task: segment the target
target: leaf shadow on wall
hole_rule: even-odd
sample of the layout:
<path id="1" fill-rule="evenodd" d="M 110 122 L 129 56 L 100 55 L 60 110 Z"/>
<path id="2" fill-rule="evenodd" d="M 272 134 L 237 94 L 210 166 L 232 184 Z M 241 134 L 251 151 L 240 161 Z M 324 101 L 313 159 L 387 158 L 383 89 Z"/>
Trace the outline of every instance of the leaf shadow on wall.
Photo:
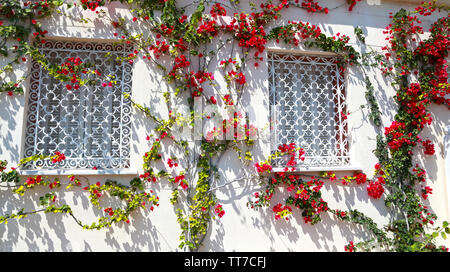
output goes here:
<path id="1" fill-rule="evenodd" d="M 0 95 L 0 104 L 2 109 L 0 112 L 0 131 L 4 131 L 0 135 L 0 139 L 2 144 L 0 147 L 0 153 L 4 159 L 5 154 L 12 159 L 11 160 L 18 162 L 20 154 L 20 147 L 21 143 L 16 140 L 17 135 L 12 134 L 17 128 L 18 124 L 16 118 L 18 118 L 20 111 L 24 106 L 24 100 L 23 95 L 16 95 L 9 97 L 5 92 Z"/>

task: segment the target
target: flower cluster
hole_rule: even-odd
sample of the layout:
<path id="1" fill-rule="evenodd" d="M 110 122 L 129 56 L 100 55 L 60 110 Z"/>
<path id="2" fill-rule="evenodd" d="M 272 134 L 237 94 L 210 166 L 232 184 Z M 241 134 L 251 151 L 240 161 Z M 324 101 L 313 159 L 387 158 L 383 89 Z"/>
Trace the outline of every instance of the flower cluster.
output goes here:
<path id="1" fill-rule="evenodd" d="M 418 214 L 412 215 L 408 215 L 411 217 L 413 216 L 419 220 L 420 220 L 421 227 L 424 224 L 428 224 L 434 225 L 436 219 L 437 219 L 436 215 L 431 212 L 428 206 L 425 206 L 421 204 L 418 204 Z"/>
<path id="2" fill-rule="evenodd" d="M 447 82 L 448 77 L 447 68 L 448 67 L 446 58 L 448 57 L 448 49 L 450 46 L 450 19 L 448 16 L 440 19 L 433 24 L 430 30 L 432 37 L 425 42 L 421 41 L 415 50 L 414 56 L 424 58 L 424 62 L 431 67 L 435 71 L 432 73 L 426 73 L 423 77 L 431 87 L 429 94 L 432 101 L 437 104 L 445 104 L 450 106 L 450 98 L 447 97 L 450 93 L 450 88 Z"/>
<path id="3" fill-rule="evenodd" d="M 328 8 L 320 6 L 317 1 L 311 0 L 302 0 L 301 7 L 305 9 L 309 13 L 322 12 L 326 14 L 328 14 L 329 11 Z M 299 1 L 300 0 L 295 0 L 295 3 L 298 3 Z"/>
<path id="4" fill-rule="evenodd" d="M 287 1 L 283 0 L 278 6 L 271 4 L 261 4 L 262 11 L 259 13 L 252 13 L 249 15 L 245 13 L 235 13 L 231 22 L 224 27 L 225 30 L 232 33 L 234 37 L 238 40 L 238 46 L 249 49 L 255 48 L 261 54 L 265 49 L 265 44 L 267 43 L 266 34 L 263 26 L 272 20 L 277 18 L 278 14 L 283 8 L 287 6 Z"/>
<path id="5" fill-rule="evenodd" d="M 107 208 L 103 210 L 105 211 L 103 212 L 108 213 L 109 216 L 113 216 L 114 214 L 114 210 L 111 208 Z"/>
<path id="6" fill-rule="evenodd" d="M 37 176 L 35 177 L 28 177 L 26 181 L 25 182 L 25 183 L 28 188 L 32 187 L 36 184 L 40 184 L 42 180 L 42 176 Z"/>
<path id="7" fill-rule="evenodd" d="M 227 13 L 226 12 L 225 8 L 222 7 L 220 3 L 217 3 L 213 5 L 210 11 L 210 13 L 213 18 L 217 18 L 217 16 L 226 16 Z"/>
<path id="8" fill-rule="evenodd" d="M 366 183 L 367 179 L 367 178 L 366 174 L 362 173 L 358 173 L 352 176 L 345 176 L 341 179 L 341 183 L 344 185 L 346 185 L 350 184 L 354 182 L 356 182 L 357 185 L 360 185 Z"/>
<path id="9" fill-rule="evenodd" d="M 204 19 L 200 19 L 203 23 L 197 27 L 197 34 L 199 35 L 200 39 L 207 39 L 205 40 L 211 39 L 216 36 L 218 35 L 220 27 L 219 26 L 216 20 L 212 20 Z"/>
<path id="10" fill-rule="evenodd" d="M 236 65 L 237 63 L 237 61 L 232 59 L 232 58 L 227 59 L 229 60 L 223 60 L 219 62 L 219 66 L 223 67 L 224 68 L 230 64 Z"/>
<path id="11" fill-rule="evenodd" d="M 27 16 L 31 17 L 49 15 L 52 10 L 53 7 L 55 7 L 55 3 L 52 2 L 54 1 L 44 0 L 41 0 L 37 1 L 23 1 L 24 11 L 26 8 Z M 13 9 L 8 9 L 11 8 L 7 5 L 3 5 L 0 9 L 0 14 L 2 15 L 6 15 L 7 18 L 12 17 L 18 14 L 20 16 L 23 11 L 17 10 L 22 7 L 17 8 L 17 6 L 12 3 L 14 7 Z M 35 22 L 31 23 L 35 24 Z M 34 16 L 29 16 L 32 15 Z"/>
<path id="12" fill-rule="evenodd" d="M 284 205 L 284 206 L 280 203 L 279 203 L 273 207 L 273 211 L 275 214 L 275 218 L 276 220 L 280 219 L 284 219 L 288 220 L 288 215 L 292 214 L 292 209 L 290 206 Z"/>
<path id="13" fill-rule="evenodd" d="M 278 147 L 279 155 L 283 157 L 289 158 L 289 159 L 286 163 L 285 171 L 286 170 L 287 171 L 289 166 L 291 166 L 293 171 L 295 169 L 294 165 L 295 166 L 299 164 L 298 160 L 303 161 L 305 160 L 305 150 L 301 148 L 298 148 L 295 143 L 290 143 L 289 145 L 287 144 L 283 144 L 279 146 Z"/>
<path id="14" fill-rule="evenodd" d="M 177 159 L 169 158 L 167 161 L 168 164 L 170 168 L 177 167 L 178 165 L 179 164 L 174 161 Z"/>
<path id="15" fill-rule="evenodd" d="M 274 194 L 272 189 L 266 189 L 265 191 L 261 192 L 255 192 L 253 196 L 255 197 L 255 201 L 251 201 L 249 202 L 250 206 L 252 209 L 256 207 L 268 205 L 270 202 Z M 277 182 L 275 179 L 274 180 L 273 184 L 276 184 Z"/>
<path id="16" fill-rule="evenodd" d="M 424 199 L 427 199 L 429 194 L 432 194 L 432 188 L 428 186 L 424 186 L 426 187 L 422 188 L 422 194 L 421 194 Z"/>
<path id="17" fill-rule="evenodd" d="M 425 170 L 420 168 L 417 163 L 416 165 L 412 170 L 413 173 L 415 173 L 415 177 L 417 178 L 419 182 L 424 182 L 426 181 L 425 176 L 426 178 L 426 172 Z"/>
<path id="18" fill-rule="evenodd" d="M 234 105 L 233 99 L 232 99 L 231 95 L 227 94 L 228 95 L 223 96 L 223 100 L 225 103 L 225 104 L 230 106 Z"/>
<path id="19" fill-rule="evenodd" d="M 350 37 L 344 34 L 342 34 L 339 32 L 334 36 L 333 35 L 332 39 L 340 42 L 347 43 L 350 41 Z"/>
<path id="20" fill-rule="evenodd" d="M 186 189 L 188 188 L 188 184 L 185 178 L 185 176 L 186 175 L 182 174 L 177 176 L 173 179 L 173 181 L 176 185 L 178 182 L 181 188 L 182 186 L 182 189 Z"/>
<path id="21" fill-rule="evenodd" d="M 431 141 L 432 140 L 425 140 L 427 141 L 422 141 L 422 144 L 425 149 L 424 153 L 428 155 L 434 155 L 435 152 L 434 145 Z"/>
<path id="22" fill-rule="evenodd" d="M 411 126 L 416 127 L 421 130 L 426 125 L 431 123 L 432 119 L 431 114 L 427 113 L 426 108 L 430 103 L 429 95 L 422 89 L 418 83 L 412 83 L 406 90 L 405 92 L 397 92 L 397 98 L 398 102 L 403 106 L 405 110 L 412 118 L 411 122 Z"/>
<path id="23" fill-rule="evenodd" d="M 56 73 L 64 77 L 64 80 L 70 81 L 70 84 L 66 84 L 67 91 L 68 90 L 76 89 L 74 90 L 76 90 L 80 88 L 80 79 L 81 79 L 79 74 L 80 72 L 86 75 L 87 71 L 84 67 L 81 66 L 83 62 L 81 60 L 79 57 L 75 58 L 73 57 L 69 57 L 65 62 L 61 64 Z"/>
<path id="24" fill-rule="evenodd" d="M 161 55 L 165 54 L 169 51 L 170 47 L 170 45 L 165 42 L 167 41 L 161 41 L 157 40 L 155 43 L 155 44 L 150 45 L 148 48 L 149 51 L 153 52 L 154 57 L 157 59 L 159 59 Z M 143 57 L 148 59 L 152 58 L 148 55 Z"/>
<path id="25" fill-rule="evenodd" d="M 270 181 L 265 190 L 258 192 L 254 194 L 256 201 L 250 201 L 249 203 L 252 208 L 266 206 L 269 204 L 274 194 L 276 187 L 280 185 L 287 185 L 287 192 L 291 194 L 286 200 L 286 205 L 284 206 L 280 204 L 276 205 L 273 210 L 276 214 L 275 219 L 284 218 L 293 211 L 292 210 L 291 206 L 301 209 L 304 222 L 314 224 L 320 221 L 320 214 L 328 210 L 328 204 L 321 198 L 321 189 L 324 184 L 324 182 L 314 177 L 307 181 L 303 180 L 297 175 L 282 172 L 280 173 L 274 173 L 274 176 L 269 178 Z"/>
<path id="26" fill-rule="evenodd" d="M 94 184 L 84 187 L 83 189 L 90 192 L 90 197 L 97 198 L 103 197 L 102 196 L 102 191 L 100 182 L 96 182 L 98 183 Z"/>
<path id="27" fill-rule="evenodd" d="M 348 244 L 344 246 L 344 250 L 347 252 L 355 252 L 356 250 L 355 246 L 353 241 L 350 241 L 349 244 Z"/>
<path id="28" fill-rule="evenodd" d="M 224 217 L 222 216 L 226 213 L 225 212 L 221 204 L 217 204 L 214 209 L 215 214 L 217 214 L 219 218 Z"/>
<path id="29" fill-rule="evenodd" d="M 185 77 L 185 84 L 186 88 L 188 88 L 192 90 L 192 96 L 195 97 L 199 97 L 203 92 L 203 88 L 200 86 L 205 82 L 214 80 L 214 77 L 211 72 L 198 71 L 196 72 L 191 71 L 190 73 L 185 74 L 184 79 Z"/>
<path id="30" fill-rule="evenodd" d="M 51 189 L 56 188 L 61 186 L 59 185 L 61 185 L 59 180 L 57 179 L 54 180 L 54 181 L 49 184 L 49 188 Z"/>
<path id="31" fill-rule="evenodd" d="M 391 126 L 385 128 L 385 132 L 384 133 L 387 138 L 390 149 L 395 151 L 400 149 L 400 148 L 404 146 L 404 144 L 409 145 L 415 143 L 414 141 L 411 141 L 410 137 L 406 137 L 411 135 L 412 134 L 405 135 L 406 128 L 406 124 L 402 122 L 393 121 L 391 125 Z"/>
<path id="32" fill-rule="evenodd" d="M 347 220 L 349 218 L 349 214 L 348 216 L 347 212 L 339 210 L 340 209 L 334 209 L 336 210 L 331 210 L 332 213 L 336 215 L 336 217 L 337 217 L 342 220 Z"/>
<path id="33" fill-rule="evenodd" d="M 156 176 L 151 173 L 153 172 L 147 171 L 145 173 L 140 175 L 139 177 L 142 179 L 146 180 L 146 181 L 155 183 L 157 180 Z"/>
<path id="34" fill-rule="evenodd" d="M 434 13 L 438 8 L 436 4 L 436 1 L 432 1 L 428 2 L 424 1 L 419 6 L 415 8 L 415 12 L 416 12 L 423 16 L 428 16 Z"/>
<path id="35" fill-rule="evenodd" d="M 59 152 L 60 151 L 56 151 L 52 157 L 51 158 L 52 163 L 57 163 L 62 161 L 66 159 L 65 155 L 64 154 Z"/>
<path id="36" fill-rule="evenodd" d="M 320 27 L 313 25 L 308 22 L 304 23 L 295 21 L 288 21 L 288 25 L 274 28 L 268 36 L 275 38 L 278 44 L 281 40 L 288 44 L 292 44 L 298 46 L 301 40 L 316 39 L 322 34 Z"/>
<path id="37" fill-rule="evenodd" d="M 301 182 L 298 186 L 295 186 L 295 194 L 287 199 L 287 203 L 291 203 L 298 208 L 303 210 L 302 213 L 305 223 L 310 223 L 314 224 L 320 221 L 320 214 L 328 210 L 328 204 L 322 199 L 320 190 L 323 186 L 324 182 L 322 180 L 312 177 L 309 181 L 305 181 Z"/>
<path id="38" fill-rule="evenodd" d="M 385 184 L 385 181 L 383 177 L 378 177 L 377 180 L 373 181 L 369 181 L 369 183 L 367 187 L 367 191 L 369 196 L 375 199 L 379 199 L 383 194 L 384 193 L 384 189 L 383 184 Z"/>
<path id="39" fill-rule="evenodd" d="M 93 11 L 95 11 L 98 7 L 106 5 L 105 4 L 105 0 L 80 0 L 83 8 L 85 9 L 89 9 Z"/>
<path id="40" fill-rule="evenodd" d="M 255 166 L 258 172 L 258 173 L 262 173 L 266 172 L 270 173 L 272 169 L 272 166 L 267 163 L 261 162 L 257 163 L 255 163 Z"/>

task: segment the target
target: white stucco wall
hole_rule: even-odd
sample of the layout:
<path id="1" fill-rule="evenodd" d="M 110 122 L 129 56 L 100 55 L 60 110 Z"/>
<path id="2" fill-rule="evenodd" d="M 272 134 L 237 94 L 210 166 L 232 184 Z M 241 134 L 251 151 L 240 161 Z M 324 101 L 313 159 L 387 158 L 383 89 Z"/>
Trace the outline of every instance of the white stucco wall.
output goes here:
<path id="1" fill-rule="evenodd" d="M 12 220 L 6 225 L 0 225 L 0 251 L 177 251 L 180 232 L 173 207 L 169 201 L 172 189 L 165 180 L 150 186 L 160 198 L 160 206 L 154 210 L 136 214 L 131 218 L 132 224 L 101 230 L 82 230 L 70 217 L 50 214 L 33 215 L 20 221 Z M 256 212 L 247 208 L 246 204 L 251 194 L 260 188 L 256 182 L 237 182 L 222 187 L 215 192 L 226 213 L 224 217 L 213 222 L 201 251 L 342 251 L 349 240 L 357 241 L 366 235 L 365 231 L 352 225 L 341 223 L 324 213 L 321 222 L 312 226 L 303 222 L 301 211 L 295 210 L 290 221 L 275 221 L 270 207 Z M 383 31 L 390 22 L 388 13 L 403 8 L 412 9 L 416 6 L 404 2 L 367 0 L 360 2 L 350 14 L 340 0 L 331 0 L 326 2 L 328 7 L 339 7 L 327 14 L 310 14 L 294 7 L 282 12 L 281 24 L 290 20 L 308 21 L 319 26 L 327 34 L 332 35 L 340 32 L 351 37 L 350 43 L 365 53 L 371 48 L 378 51 L 386 43 Z M 352 165 L 349 170 L 361 170 L 371 176 L 377 159 L 372 152 L 375 148 L 377 131 L 369 120 L 367 108 L 361 109 L 366 103 L 363 72 L 356 68 L 350 68 L 346 79 L 347 105 L 349 114 L 350 149 Z M 443 105 L 430 107 L 434 122 L 423 131 L 423 137 L 429 137 L 435 144 L 436 152 L 434 156 L 423 157 L 418 155 L 417 159 L 428 172 L 433 193 L 428 200 L 441 221 L 450 219 L 448 198 L 449 186 L 445 163 L 444 140 L 446 129 L 450 124 L 448 111 Z M 17 164 L 23 153 L 24 109 L 27 93 L 9 98 L 4 94 L 0 94 L 0 158 L 8 160 L 11 166 Z M 389 221 L 388 214 L 382 198 L 378 200 L 369 199 L 365 187 L 343 186 L 327 182 L 323 190 L 323 197 L 332 208 L 357 209 L 374 219 L 381 227 Z M 156 67 L 139 58 L 134 64 L 132 96 L 135 101 L 157 108 L 163 117 L 168 115 L 161 95 L 168 87 Z M 106 175 L 93 170 L 82 173 L 92 182 L 114 179 L 126 184 L 142 170 L 142 154 L 150 148 L 144 137 L 150 133 L 154 125 L 139 112 L 134 109 L 132 114 L 131 159 L 130 172 L 119 175 Z M 87 24 L 56 15 L 43 23 L 43 28 L 49 31 L 48 38 L 59 39 L 113 40 L 114 29 L 109 25 L 98 20 Z M 248 86 L 243 102 L 248 104 L 248 112 L 254 112 L 255 122 L 261 129 L 268 123 L 268 79 L 266 50 L 258 68 L 254 68 L 250 63 L 247 76 Z M 395 114 L 394 90 L 378 69 L 368 70 L 383 117 L 383 126 L 389 125 Z M 65 192 L 59 198 L 74 208 L 74 213 L 84 222 L 90 222 L 103 212 L 92 209 L 86 194 L 81 191 Z M 0 191 L 0 214 L 13 212 L 18 207 L 34 208 L 41 191 L 37 190 L 19 198 L 5 191 Z M 218 165 L 222 176 L 217 186 L 223 185 L 229 180 L 242 175 L 240 162 L 236 160 L 234 152 L 229 152 Z M 262 160 L 270 151 L 266 139 L 259 139 L 254 152 Z M 112 15 L 120 13 L 129 18 L 128 11 L 117 2 L 107 6 L 107 12 Z M 357 42 L 352 30 L 357 26 L 361 27 L 366 35 L 366 46 Z M 267 45 L 269 50 L 303 50 L 299 48 L 272 43 Z M 94 17 L 92 11 L 70 10 L 75 17 L 87 16 Z M 437 18 L 446 15 L 441 13 L 436 16 L 423 19 L 425 28 Z M 215 71 L 215 78 L 220 80 L 221 72 L 212 65 L 210 71 Z M 351 174 L 354 171 L 338 171 L 339 176 Z M 229 57 L 226 51 L 219 54 L 224 59 Z M 24 66 L 22 72 L 30 68 Z M 66 176 L 60 176 L 63 182 Z"/>

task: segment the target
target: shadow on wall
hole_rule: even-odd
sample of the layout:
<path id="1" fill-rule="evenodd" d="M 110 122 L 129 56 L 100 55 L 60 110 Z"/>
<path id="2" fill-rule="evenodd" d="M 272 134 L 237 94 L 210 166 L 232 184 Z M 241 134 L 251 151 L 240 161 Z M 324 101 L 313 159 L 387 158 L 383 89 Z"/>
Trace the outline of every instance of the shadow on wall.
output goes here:
<path id="1" fill-rule="evenodd" d="M 440 201 L 439 203 L 434 203 L 431 207 L 430 202 L 434 199 L 447 199 L 447 192 L 445 189 L 447 185 L 445 169 L 445 140 L 446 128 L 450 125 L 450 121 L 448 113 L 448 108 L 444 105 L 438 105 L 434 104 L 429 107 L 429 111 L 432 116 L 432 124 L 426 126 L 419 136 L 420 136 L 422 140 L 430 140 L 435 146 L 436 151 L 434 155 L 430 155 L 424 154 L 424 149 L 420 143 L 415 147 L 414 152 L 416 155 L 413 161 L 413 165 L 417 164 L 422 168 L 426 170 L 426 179 L 427 183 L 423 184 L 423 186 L 429 186 L 433 188 L 433 191 L 429 199 L 425 200 L 424 201 L 428 207 L 432 209 L 434 207 L 440 210 L 448 210 L 448 203 L 444 201 Z M 437 165 L 437 158 L 444 158 L 441 165 Z M 438 217 L 438 219 L 442 220 L 446 219 Z M 444 216 L 449 216 L 448 213 Z"/>
<path id="2" fill-rule="evenodd" d="M 19 96 L 15 95 L 11 97 L 7 96 L 6 92 L 5 93 L 0 94 L 0 108 L 3 108 L 0 112 L 0 139 L 2 144 L 0 146 L 0 155 L 2 159 L 9 158 L 10 162 L 18 162 L 20 154 L 20 145 L 21 143 L 16 140 L 18 135 L 14 135 L 20 127 L 17 122 L 19 115 L 20 110 L 24 108 L 24 101 L 23 96 Z"/>
<path id="3" fill-rule="evenodd" d="M 126 252 L 133 251 L 157 251 L 168 250 L 160 246 L 166 240 L 152 223 L 152 215 L 150 211 L 138 211 L 133 213 L 130 217 L 131 224 L 121 223 L 102 230 L 85 230 L 74 221 L 70 215 L 47 213 L 32 214 L 22 219 L 10 219 L 7 224 L 0 224 L 0 251 L 6 252 L 19 251 L 42 252 L 65 251 L 122 251 Z M 74 215 L 85 224 L 89 225 L 105 214 L 103 210 L 93 207 L 86 193 L 80 188 L 68 191 L 61 189 L 55 190 L 59 200 L 53 204 L 57 206 L 67 204 L 74 208 Z M 47 188 L 36 188 L 21 197 L 13 194 L 8 190 L 1 190 L 0 195 L 0 203 L 4 203 L 1 208 L 0 215 L 15 213 L 24 207 L 24 212 L 43 209 L 39 204 L 39 197 L 48 192 Z M 101 207 L 117 207 L 121 204 L 117 199 L 107 197 L 100 202 Z"/>
<path id="4" fill-rule="evenodd" d="M 216 220 L 212 223 L 203 244 L 199 251 L 240 251 L 244 250 L 257 251 L 310 251 L 314 248 L 314 251 L 343 251 L 344 246 L 351 240 L 356 241 L 367 240 L 373 237 L 367 229 L 359 225 L 344 222 L 325 212 L 321 215 L 322 220 L 314 225 L 304 222 L 301 209 L 293 208 L 293 213 L 289 217 L 289 221 L 282 219 L 276 220 L 272 208 L 278 203 L 285 204 L 284 200 L 288 195 L 286 188 L 278 189 L 269 207 L 264 207 L 257 210 L 247 207 L 247 202 L 259 188 L 257 180 L 243 182 L 235 182 L 222 187 L 217 192 L 219 203 L 223 204 L 226 214 L 222 219 Z M 376 200 L 369 199 L 367 195 L 366 186 L 345 186 L 324 180 L 325 184 L 322 190 L 323 199 L 329 203 L 329 209 L 338 209 L 346 211 L 356 208 L 374 219 L 380 229 L 386 224 L 389 214 L 382 199 Z M 225 159 L 222 164 L 227 164 Z"/>
<path id="5" fill-rule="evenodd" d="M 47 29 L 49 32 L 49 37 L 53 36 L 68 40 L 73 39 L 91 39 L 102 40 L 106 39 L 113 40 L 120 40 L 113 35 L 116 31 L 113 27 L 111 23 L 103 21 L 100 19 L 95 18 L 91 23 L 87 24 L 71 19 L 80 17 L 92 19 L 95 14 L 96 13 L 89 10 L 85 10 L 79 9 L 72 9 L 66 12 L 68 16 L 55 14 L 50 18 L 43 22 L 43 29 Z M 125 12 L 123 15 L 125 6 L 117 1 L 115 1 L 107 5 L 107 16 L 114 18 L 125 16 L 123 17 L 131 16 L 129 12 Z M 82 32 L 77 30 L 82 29 Z"/>
<path id="6" fill-rule="evenodd" d="M 446 127 L 450 125 L 450 120 L 448 114 L 448 108 L 444 105 L 438 105 L 434 104 L 430 106 L 429 111 L 432 116 L 432 121 L 431 125 L 427 125 L 419 136 L 420 136 L 423 141 L 429 139 L 435 146 L 439 146 L 438 151 L 439 149 L 440 153 L 437 152 L 433 155 L 428 155 L 424 154 L 424 148 L 420 144 L 416 147 L 415 152 L 419 165 L 423 168 L 427 170 L 427 174 L 429 178 L 433 181 L 437 181 L 438 166 L 436 163 L 436 157 L 445 158 L 444 149 L 444 138 L 446 131 Z"/>

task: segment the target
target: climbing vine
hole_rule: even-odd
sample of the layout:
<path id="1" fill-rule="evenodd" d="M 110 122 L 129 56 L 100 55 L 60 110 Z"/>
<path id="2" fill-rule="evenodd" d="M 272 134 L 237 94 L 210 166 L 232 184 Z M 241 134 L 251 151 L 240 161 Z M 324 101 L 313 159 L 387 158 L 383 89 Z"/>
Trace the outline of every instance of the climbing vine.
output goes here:
<path id="1" fill-rule="evenodd" d="M 0 223 L 6 223 L 11 219 L 19 219 L 39 212 L 68 214 L 84 229 L 99 229 L 123 222 L 129 223 L 132 212 L 142 208 L 154 209 L 160 201 L 152 190 L 146 191 L 147 185 L 164 180 L 173 187 L 170 201 L 174 207 L 181 230 L 179 247 L 198 250 L 205 238 L 212 220 L 223 217 L 226 212 L 216 198 L 214 185 L 221 177 L 217 165 L 228 150 L 234 150 L 243 166 L 253 170 L 245 179 L 260 181 L 261 191 L 255 193 L 247 203 L 250 208 L 272 207 L 275 219 L 288 219 L 294 208 L 300 209 L 305 223 L 318 224 L 323 214 L 328 213 L 341 220 L 366 227 L 374 238 L 356 243 L 349 241 L 345 251 L 382 249 L 388 251 L 440 251 L 449 249 L 435 244 L 436 237 L 440 235 L 445 238 L 450 231 L 447 223 L 435 228 L 436 215 L 421 202 L 433 191 L 426 184 L 426 171 L 413 163 L 414 150 L 420 145 L 426 155 L 434 155 L 434 147 L 430 140 L 420 138 L 420 132 L 433 121 L 427 109 L 432 103 L 450 106 L 446 60 L 449 46 L 449 16 L 441 18 L 432 25 L 430 38 L 421 41 L 418 36 L 423 33 L 419 16 L 428 16 L 444 8 L 438 6 L 435 1 L 422 3 L 415 11 L 401 10 L 391 15 L 392 23 L 386 29 L 388 44 L 381 53 L 362 54 L 349 43 L 350 37 L 344 34 L 326 35 L 319 26 L 299 21 L 291 21 L 281 26 L 273 26 L 287 8 L 299 8 L 311 13 L 327 14 L 333 10 L 310 0 L 250 2 L 251 13 L 239 11 L 239 1 L 230 1 L 226 4 L 203 0 L 194 1 L 181 8 L 174 0 L 119 1 L 130 8 L 133 18 L 112 17 L 103 10 L 111 1 L 81 0 L 78 5 L 111 24 L 117 43 L 133 44 L 134 51 L 120 60 L 132 63 L 139 57 L 158 68 L 171 89 L 162 94 L 168 110 L 168 118 L 162 118 L 154 107 L 142 105 L 125 94 L 135 108 L 157 125 L 153 132 L 142 136 L 150 145 L 143 153 L 143 173 L 131 180 L 128 187 L 113 181 L 92 184 L 80 177 L 69 175 L 65 190 L 78 189 L 87 194 L 93 206 L 102 210 L 105 215 L 90 225 L 82 223 L 74 214 L 71 207 L 65 204 L 59 205 L 56 189 L 63 185 L 59 180 L 41 176 L 29 177 L 23 182 L 17 170 L 29 160 L 50 160 L 54 163 L 64 160 L 65 155 L 57 151 L 52 155 L 40 154 L 22 160 L 16 168 L 6 171 L 7 161 L 1 161 L 0 180 L 16 194 L 23 196 L 33 188 L 47 186 L 50 192 L 39 198 L 40 210 L 28 211 L 22 210 L 0 217 Z M 361 172 L 338 179 L 335 173 L 327 171 L 313 177 L 297 173 L 295 167 L 304 160 L 304 149 L 293 144 L 281 146 L 264 161 L 255 161 L 252 151 L 257 130 L 238 109 L 247 86 L 248 69 L 258 69 L 269 41 L 316 49 L 340 55 L 339 68 L 344 71 L 352 66 L 362 67 L 366 65 L 365 59 L 373 57 L 385 76 L 392 79 L 398 110 L 392 123 L 384 129 L 384 135 L 377 135 L 377 147 L 374 153 L 378 159 L 372 178 Z M 101 74 L 91 63 L 85 63 L 78 58 L 69 58 L 62 63 L 52 63 L 39 49 L 49 31 L 41 29 L 41 20 L 55 13 L 64 14 L 59 8 L 70 9 L 77 5 L 66 4 L 62 1 L 48 1 L 24 2 L 16 0 L 0 0 L 0 52 L 8 61 L 0 70 L 1 83 L 0 92 L 5 92 L 10 96 L 22 94 L 26 75 L 15 81 L 6 80 L 17 64 L 31 60 L 36 61 L 56 79 L 65 83 L 67 92 L 76 92 L 82 85 L 93 84 L 100 77 L 102 87 L 110 87 L 116 84 L 113 76 Z M 369 217 L 357 210 L 344 211 L 331 208 L 322 197 L 321 190 L 325 182 L 339 180 L 342 185 L 366 186 L 369 197 L 376 199 L 383 198 L 394 219 L 386 226 L 380 227 Z M 197 101 L 210 106 L 220 105 L 231 113 L 232 117 L 224 119 L 200 140 L 191 141 L 177 134 L 179 126 L 193 128 L 196 121 L 210 119 L 210 115 L 198 115 L 195 109 Z M 365 76 L 367 106 L 369 117 L 377 128 L 382 128 L 381 114 L 370 79 Z M 217 60 L 227 86 L 219 90 L 210 67 L 212 60 Z M 99 200 L 106 195 L 119 198 L 126 204 L 121 208 L 101 207 Z M 280 186 L 286 187 L 289 194 L 283 203 L 272 204 L 271 200 Z M 274 172 L 271 165 L 279 157 L 290 157 L 284 171 Z M 218 61 L 218 51 L 231 47 L 231 57 Z M 351 13 L 359 0 L 342 1 Z M 362 44 L 366 42 L 361 28 L 355 28 L 354 33 Z M 189 106 L 189 112 L 186 116 L 178 110 L 179 101 Z M 147 33 L 135 33 L 134 26 L 144 26 L 152 30 Z M 161 152 L 165 145 L 174 146 L 174 154 Z M 167 165 L 166 170 L 159 170 L 157 164 Z M 213 43 L 221 35 L 229 38 Z M 194 12 L 186 15 L 188 8 Z"/>

